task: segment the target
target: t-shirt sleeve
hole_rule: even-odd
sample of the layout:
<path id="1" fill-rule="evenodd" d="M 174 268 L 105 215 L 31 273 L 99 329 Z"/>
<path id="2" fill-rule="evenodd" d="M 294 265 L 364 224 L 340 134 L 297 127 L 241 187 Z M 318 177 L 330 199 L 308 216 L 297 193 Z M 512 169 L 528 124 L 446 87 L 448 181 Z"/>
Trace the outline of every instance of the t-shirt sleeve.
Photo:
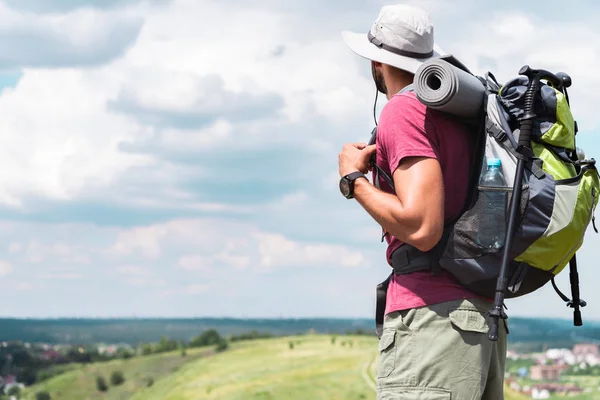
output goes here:
<path id="1" fill-rule="evenodd" d="M 439 159 L 439 152 L 434 129 L 431 123 L 431 118 L 428 114 L 426 106 L 419 102 L 414 96 L 401 94 L 394 96 L 387 105 L 381 115 L 378 127 L 377 136 L 378 145 L 392 172 L 393 173 L 403 159 L 407 157 L 426 157 Z"/>

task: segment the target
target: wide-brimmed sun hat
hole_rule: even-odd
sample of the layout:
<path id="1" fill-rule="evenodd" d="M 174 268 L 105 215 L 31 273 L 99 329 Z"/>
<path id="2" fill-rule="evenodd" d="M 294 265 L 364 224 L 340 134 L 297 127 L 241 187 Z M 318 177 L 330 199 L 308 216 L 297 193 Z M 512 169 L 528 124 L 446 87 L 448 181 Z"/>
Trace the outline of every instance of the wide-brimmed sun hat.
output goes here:
<path id="1" fill-rule="evenodd" d="M 378 16 L 368 33 L 358 33 L 345 30 L 342 34 L 344 40 L 351 50 L 360 56 L 367 59 L 390 65 L 414 74 L 422 63 L 432 58 L 445 55 L 444 51 L 434 42 L 434 27 L 430 15 L 425 11 L 419 8 L 403 4 L 382 6 Z"/>

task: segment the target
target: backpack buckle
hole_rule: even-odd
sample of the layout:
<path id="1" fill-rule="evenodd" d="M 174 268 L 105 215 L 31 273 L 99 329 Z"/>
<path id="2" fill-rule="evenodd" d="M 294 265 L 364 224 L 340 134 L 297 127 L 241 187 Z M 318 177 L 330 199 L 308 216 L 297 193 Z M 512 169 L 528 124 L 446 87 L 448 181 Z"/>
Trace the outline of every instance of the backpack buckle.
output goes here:
<path id="1" fill-rule="evenodd" d="M 486 122 L 486 131 L 492 136 L 493 136 L 498 143 L 501 143 L 507 140 L 507 134 L 504 130 L 499 128 L 492 122 L 488 119 Z"/>

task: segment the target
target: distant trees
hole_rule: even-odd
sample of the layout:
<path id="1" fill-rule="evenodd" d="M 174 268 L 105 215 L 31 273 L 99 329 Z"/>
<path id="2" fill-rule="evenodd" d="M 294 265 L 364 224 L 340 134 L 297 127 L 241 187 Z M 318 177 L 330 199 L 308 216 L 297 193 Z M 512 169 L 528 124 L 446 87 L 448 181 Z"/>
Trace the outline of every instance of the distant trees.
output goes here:
<path id="1" fill-rule="evenodd" d="M 189 347 L 202 347 L 216 345 L 220 343 L 224 340 L 222 336 L 214 329 L 210 329 L 205 331 L 201 334 L 190 341 Z"/>
<path id="2" fill-rule="evenodd" d="M 87 351 L 87 349 L 82 346 L 74 346 L 69 348 L 66 355 L 70 362 L 84 363 L 88 363 L 92 362 L 92 356 L 91 352 Z"/>
<path id="3" fill-rule="evenodd" d="M 229 343 L 227 340 L 223 339 L 222 339 L 216 347 L 216 351 L 218 352 L 222 352 L 228 349 L 229 347 Z"/>
<path id="4" fill-rule="evenodd" d="M 118 386 L 124 383 L 125 379 L 123 373 L 120 371 L 113 371 L 111 374 L 110 380 L 112 385 L 114 386 Z"/>
<path id="5" fill-rule="evenodd" d="M 359 328 L 352 331 L 353 330 L 346 330 L 346 335 L 349 336 L 374 336 L 376 335 L 375 331 L 367 331 Z"/>
<path id="6" fill-rule="evenodd" d="M 186 357 L 187 355 L 187 344 L 183 341 L 181 341 L 180 346 L 181 355 L 182 357 Z"/>
<path id="7" fill-rule="evenodd" d="M 253 330 L 253 331 L 236 335 L 232 335 L 230 338 L 230 341 L 233 342 L 245 340 L 254 340 L 274 337 L 274 335 L 269 333 L 261 333 L 255 330 Z"/>
<path id="8" fill-rule="evenodd" d="M 51 398 L 50 394 L 46 391 L 36 392 L 35 399 L 38 400 L 51 400 Z"/>
<path id="9" fill-rule="evenodd" d="M 162 336 L 159 343 L 154 351 L 156 353 L 167 352 L 176 350 L 178 347 L 178 343 L 175 339 L 170 339 L 164 336 Z"/>
<path id="10" fill-rule="evenodd" d="M 105 392 L 108 390 L 108 386 L 105 379 L 102 375 L 100 375 L 96 377 L 96 386 L 99 392 Z"/>
<path id="11" fill-rule="evenodd" d="M 7 391 L 7 395 L 10 397 L 14 396 L 15 397 L 18 399 L 20 397 L 21 389 L 17 386 L 13 386 Z"/>
<path id="12" fill-rule="evenodd" d="M 154 344 L 149 343 L 145 343 L 141 344 L 141 354 L 145 356 L 147 355 L 168 352 L 176 350 L 180 347 L 178 341 L 174 339 L 171 339 L 165 336 L 162 336 L 159 342 Z"/>
<path id="13" fill-rule="evenodd" d="M 214 329 L 209 329 L 198 336 L 192 339 L 189 344 L 189 348 L 197 347 L 201 347 L 212 346 L 216 345 L 216 352 L 222 352 L 228 349 L 229 345 L 228 341 L 224 338 Z"/>
<path id="14" fill-rule="evenodd" d="M 152 345 L 148 343 L 144 343 L 141 347 L 141 351 L 142 355 L 149 355 L 153 353 L 153 349 Z"/>

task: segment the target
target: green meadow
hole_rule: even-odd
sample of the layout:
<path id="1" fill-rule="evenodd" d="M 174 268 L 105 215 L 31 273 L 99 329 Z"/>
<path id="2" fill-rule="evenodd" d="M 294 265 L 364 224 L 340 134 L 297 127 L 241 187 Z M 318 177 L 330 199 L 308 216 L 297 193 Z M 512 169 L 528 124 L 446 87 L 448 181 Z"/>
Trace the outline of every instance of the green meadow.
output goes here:
<path id="1" fill-rule="evenodd" d="M 25 390 L 21 399 L 34 400 L 37 392 L 46 391 L 50 394 L 52 400 L 117 399 L 129 399 L 143 388 L 169 376 L 176 374 L 183 365 L 197 361 L 215 352 L 211 349 L 201 348 L 188 350 L 186 356 L 182 356 L 180 351 L 136 357 L 125 360 L 120 360 L 77 366 L 73 366 L 69 371 L 30 387 Z M 110 377 L 115 370 L 123 373 L 125 379 L 123 383 L 117 386 L 111 385 Z M 97 389 L 96 380 L 98 376 L 104 377 L 108 387 L 107 391 L 101 392 Z"/>
<path id="2" fill-rule="evenodd" d="M 377 362 L 377 339 L 372 337 L 357 336 L 303 335 L 292 337 L 233 343 L 229 349 L 222 353 L 215 353 L 206 349 L 189 350 L 185 357 L 178 352 L 153 355 L 84 366 L 79 367 L 28 389 L 23 398 L 34 400 L 36 391 L 48 391 L 52 399 L 76 400 L 97 399 L 166 400 L 193 400 L 208 399 L 231 400 L 274 399 L 297 400 L 301 399 L 344 400 L 374 399 Z M 124 383 L 118 386 L 111 385 L 109 378 L 112 371 L 122 371 L 125 379 Z M 99 374 L 105 376 L 108 384 L 108 390 L 100 393 L 96 386 L 96 378 Z M 527 397 L 508 393 L 506 400 L 521 400 Z"/>

